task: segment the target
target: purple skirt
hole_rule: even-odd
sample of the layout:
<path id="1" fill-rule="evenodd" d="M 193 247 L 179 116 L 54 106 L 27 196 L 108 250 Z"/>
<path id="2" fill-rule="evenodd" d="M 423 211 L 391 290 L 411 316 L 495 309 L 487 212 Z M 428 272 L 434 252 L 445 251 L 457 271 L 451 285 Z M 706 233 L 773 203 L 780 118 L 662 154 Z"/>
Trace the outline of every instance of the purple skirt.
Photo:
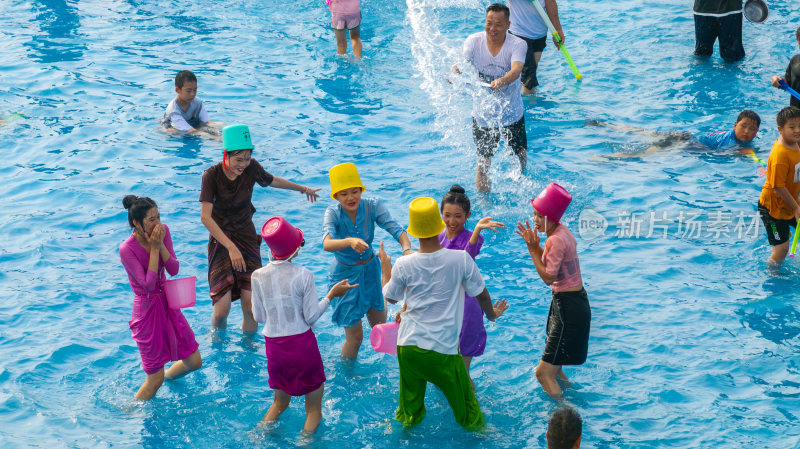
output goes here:
<path id="1" fill-rule="evenodd" d="M 312 392 L 319 388 L 326 380 L 323 366 L 315 335 L 311 329 L 301 334 L 281 337 L 265 337 L 268 376 L 269 387 L 275 390 L 281 390 L 292 396 L 301 396 Z"/>
<path id="2" fill-rule="evenodd" d="M 483 319 L 484 315 L 483 311 L 475 298 L 465 295 L 465 303 L 463 321 L 460 339 L 460 352 L 462 356 L 481 356 L 484 352 L 487 340 L 487 336 Z"/>
<path id="3" fill-rule="evenodd" d="M 129 322 L 132 336 L 136 342 L 139 349 L 143 368 L 147 375 L 160 371 L 168 361 L 182 360 L 188 357 L 198 349 L 194 334 L 187 321 L 180 310 L 168 308 L 166 297 L 162 292 L 148 297 L 135 295 L 132 313 L 132 318 Z"/>

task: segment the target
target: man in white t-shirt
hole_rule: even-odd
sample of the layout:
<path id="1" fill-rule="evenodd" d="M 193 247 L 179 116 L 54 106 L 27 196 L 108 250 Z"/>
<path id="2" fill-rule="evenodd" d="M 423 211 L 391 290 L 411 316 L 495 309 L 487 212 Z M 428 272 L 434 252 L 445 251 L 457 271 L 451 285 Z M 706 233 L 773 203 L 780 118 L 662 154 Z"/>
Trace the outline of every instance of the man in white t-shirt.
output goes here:
<path id="1" fill-rule="evenodd" d="M 379 254 L 382 270 L 383 293 L 386 300 L 394 303 L 405 298 L 405 303 L 397 318 L 400 323 L 397 340 L 397 351 L 400 373 L 399 405 L 395 418 L 407 426 L 420 422 L 425 416 L 424 396 L 427 382 L 431 382 L 441 389 L 448 401 L 458 423 L 467 428 L 477 428 L 483 425 L 484 418 L 474 394 L 462 357 L 459 353 L 459 343 L 464 311 L 464 295 L 475 296 L 487 317 L 493 321 L 509 307 L 504 299 L 493 305 L 476 264 L 467 252 L 442 248 L 437 236 L 445 227 L 435 200 L 431 198 L 418 198 L 410 204 L 408 233 L 420 240 L 419 252 L 399 258 L 393 267 L 382 245 Z"/>
<path id="2" fill-rule="evenodd" d="M 548 29 L 531 0 L 505 0 L 510 10 L 510 33 L 523 39 L 528 46 L 525 62 L 521 73 L 522 93 L 533 95 L 538 85 L 537 70 L 541 56 L 546 44 Z M 534 0 L 539 2 L 544 9 L 563 43 L 565 38 L 560 22 L 556 0 Z M 560 45 L 554 40 L 555 46 Z"/>
<path id="3" fill-rule="evenodd" d="M 186 133 L 198 133 L 219 139 L 222 124 L 211 122 L 208 114 L 201 100 L 196 98 L 197 90 L 197 79 L 193 72 L 184 69 L 175 76 L 175 91 L 178 95 L 168 104 L 161 122 L 162 126 L 169 131 L 176 131 Z"/>
<path id="4" fill-rule="evenodd" d="M 510 22 L 510 13 L 508 7 L 498 3 L 488 6 L 485 21 L 485 31 L 470 35 L 466 40 L 463 47 L 463 55 L 476 71 L 479 78 L 489 86 L 490 92 L 477 91 L 473 101 L 473 134 L 478 154 L 476 172 L 476 188 L 481 191 L 487 191 L 491 188 L 488 176 L 492 158 L 502 136 L 506 138 L 507 143 L 520 160 L 521 172 L 525 172 L 526 164 L 527 139 L 524 120 L 524 111 L 522 103 L 520 77 L 527 49 L 526 43 L 521 39 L 508 33 Z M 454 70 L 461 73 L 457 65 Z"/>

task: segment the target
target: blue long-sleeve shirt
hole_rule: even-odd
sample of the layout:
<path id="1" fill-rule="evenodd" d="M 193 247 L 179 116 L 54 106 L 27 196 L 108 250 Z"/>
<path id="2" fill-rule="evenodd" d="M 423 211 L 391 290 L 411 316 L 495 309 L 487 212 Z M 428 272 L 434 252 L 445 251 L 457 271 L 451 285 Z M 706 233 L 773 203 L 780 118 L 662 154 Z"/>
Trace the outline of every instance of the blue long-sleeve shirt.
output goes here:
<path id="1" fill-rule="evenodd" d="M 366 260 L 373 256 L 372 242 L 374 238 L 375 224 L 386 230 L 396 241 L 405 230 L 390 215 L 382 200 L 371 198 L 362 198 L 357 211 L 355 224 L 339 203 L 329 206 L 325 213 L 323 225 L 323 240 L 327 234 L 334 239 L 342 239 L 350 237 L 355 237 L 363 240 L 371 247 L 359 255 L 351 246 L 335 252 L 335 257 L 344 264 L 353 265 L 362 260 Z"/>

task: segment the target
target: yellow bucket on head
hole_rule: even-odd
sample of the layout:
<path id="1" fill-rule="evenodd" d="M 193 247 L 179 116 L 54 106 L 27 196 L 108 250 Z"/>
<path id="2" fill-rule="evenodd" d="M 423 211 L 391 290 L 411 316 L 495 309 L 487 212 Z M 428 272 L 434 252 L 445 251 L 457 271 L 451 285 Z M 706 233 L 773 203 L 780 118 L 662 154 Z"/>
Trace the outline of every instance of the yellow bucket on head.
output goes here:
<path id="1" fill-rule="evenodd" d="M 355 164 L 351 163 L 343 163 L 332 167 L 329 171 L 329 175 L 331 187 L 331 198 L 336 200 L 335 196 L 338 192 L 355 187 L 361 188 L 362 192 L 366 190 L 361 180 Z"/>
<path id="2" fill-rule="evenodd" d="M 421 197 L 412 201 L 409 206 L 409 225 L 407 231 L 409 234 L 420 239 L 434 237 L 443 231 L 445 227 L 445 223 L 443 222 L 437 202 L 433 198 L 427 197 Z"/>

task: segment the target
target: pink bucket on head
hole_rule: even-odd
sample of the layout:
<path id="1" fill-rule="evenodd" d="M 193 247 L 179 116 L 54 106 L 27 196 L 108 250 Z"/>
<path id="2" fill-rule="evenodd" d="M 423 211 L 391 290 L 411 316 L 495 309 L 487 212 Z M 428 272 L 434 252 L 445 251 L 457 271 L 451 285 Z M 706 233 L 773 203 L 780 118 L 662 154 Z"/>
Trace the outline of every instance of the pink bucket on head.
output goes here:
<path id="1" fill-rule="evenodd" d="M 546 217 L 550 222 L 560 223 L 560 219 L 572 200 L 572 198 L 568 191 L 556 183 L 551 183 L 536 197 L 530 201 L 535 210 Z"/>
<path id="2" fill-rule="evenodd" d="M 169 308 L 176 309 L 191 307 L 196 304 L 196 291 L 195 284 L 196 276 L 167 280 L 163 282 L 162 286 L 166 296 Z"/>
<path id="3" fill-rule="evenodd" d="M 391 354 L 397 354 L 397 340 L 400 323 L 394 321 L 385 323 L 374 326 L 373 327 L 370 334 L 370 341 L 372 348 L 376 351 Z"/>
<path id="4" fill-rule="evenodd" d="M 301 230 L 293 226 L 286 220 L 282 217 L 273 217 L 266 221 L 262 227 L 261 232 L 261 236 L 269 247 L 273 258 L 278 259 L 285 259 L 289 257 L 302 245 L 303 239 L 303 234 Z"/>

